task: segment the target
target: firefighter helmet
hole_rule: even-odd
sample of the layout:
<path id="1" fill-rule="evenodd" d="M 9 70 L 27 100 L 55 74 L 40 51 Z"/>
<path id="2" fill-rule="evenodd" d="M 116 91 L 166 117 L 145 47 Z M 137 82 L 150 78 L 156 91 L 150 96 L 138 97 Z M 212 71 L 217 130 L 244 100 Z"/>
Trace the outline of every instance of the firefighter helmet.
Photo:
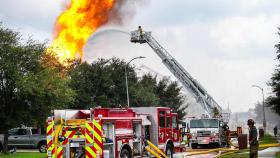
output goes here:
<path id="1" fill-rule="evenodd" d="M 254 125 L 254 123 L 255 123 L 253 119 L 248 119 L 247 124 L 248 125 Z"/>

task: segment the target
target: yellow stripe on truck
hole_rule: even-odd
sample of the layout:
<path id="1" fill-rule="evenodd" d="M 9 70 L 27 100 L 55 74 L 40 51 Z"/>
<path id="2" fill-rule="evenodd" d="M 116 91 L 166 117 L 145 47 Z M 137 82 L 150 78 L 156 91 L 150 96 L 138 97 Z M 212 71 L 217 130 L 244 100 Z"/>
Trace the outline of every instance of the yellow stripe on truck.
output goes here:
<path id="1" fill-rule="evenodd" d="M 99 130 L 102 131 L 101 125 L 99 123 L 99 121 L 98 123 L 95 119 L 93 122 L 95 127 Z"/>

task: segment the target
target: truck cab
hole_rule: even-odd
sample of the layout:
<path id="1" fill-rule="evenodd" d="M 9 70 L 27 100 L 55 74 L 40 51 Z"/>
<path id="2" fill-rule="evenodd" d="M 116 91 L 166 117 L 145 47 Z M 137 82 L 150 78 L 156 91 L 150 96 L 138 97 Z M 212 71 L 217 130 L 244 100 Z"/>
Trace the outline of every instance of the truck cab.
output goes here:
<path id="1" fill-rule="evenodd" d="M 221 137 L 221 132 L 222 122 L 220 119 L 216 118 L 203 118 L 199 119 L 191 119 L 189 124 L 191 137 L 190 142 L 192 148 L 194 149 L 198 147 L 199 146 L 212 145 L 216 146 L 220 146 L 222 142 Z"/>

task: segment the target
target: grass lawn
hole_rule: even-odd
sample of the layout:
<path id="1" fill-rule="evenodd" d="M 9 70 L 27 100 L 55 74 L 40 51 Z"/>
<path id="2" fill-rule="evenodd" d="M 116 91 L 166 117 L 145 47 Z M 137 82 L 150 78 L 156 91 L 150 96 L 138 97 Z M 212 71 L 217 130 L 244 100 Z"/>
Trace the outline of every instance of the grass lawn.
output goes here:
<path id="1" fill-rule="evenodd" d="M 280 152 L 277 152 L 276 154 L 276 158 L 280 158 Z"/>
<path id="2" fill-rule="evenodd" d="M 249 149 L 245 149 L 243 150 L 239 150 L 238 152 L 232 153 L 227 153 L 223 154 L 218 158 L 249 158 Z M 262 140 L 259 140 L 259 144 L 261 145 L 262 144 L 269 144 L 278 143 L 278 142 L 273 136 L 266 134 Z M 275 158 L 280 158 L 280 152 L 279 152 L 275 155 L 278 156 Z M 259 150 L 262 150 L 266 148 L 264 148 L 259 148 Z"/>
<path id="3" fill-rule="evenodd" d="M 219 157 L 220 158 L 249 158 L 249 153 L 232 153 L 230 154 L 226 154 Z"/>
<path id="4" fill-rule="evenodd" d="M 277 139 L 274 137 L 268 134 L 266 134 L 263 139 L 259 141 L 260 145 L 263 144 L 267 144 L 278 143 Z"/>
<path id="5" fill-rule="evenodd" d="M 0 154 L 0 158 L 44 158 L 46 157 L 46 153 L 15 153 L 17 154 L 10 155 L 6 155 Z"/>

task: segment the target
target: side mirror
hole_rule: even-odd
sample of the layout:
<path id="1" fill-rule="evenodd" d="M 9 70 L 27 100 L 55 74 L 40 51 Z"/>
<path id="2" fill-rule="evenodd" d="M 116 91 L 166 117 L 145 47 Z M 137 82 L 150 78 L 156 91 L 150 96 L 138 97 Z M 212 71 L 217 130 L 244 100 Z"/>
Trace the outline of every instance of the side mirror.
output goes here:
<path id="1" fill-rule="evenodd" d="M 13 133 L 9 131 L 7 134 L 9 136 L 13 135 Z"/>

